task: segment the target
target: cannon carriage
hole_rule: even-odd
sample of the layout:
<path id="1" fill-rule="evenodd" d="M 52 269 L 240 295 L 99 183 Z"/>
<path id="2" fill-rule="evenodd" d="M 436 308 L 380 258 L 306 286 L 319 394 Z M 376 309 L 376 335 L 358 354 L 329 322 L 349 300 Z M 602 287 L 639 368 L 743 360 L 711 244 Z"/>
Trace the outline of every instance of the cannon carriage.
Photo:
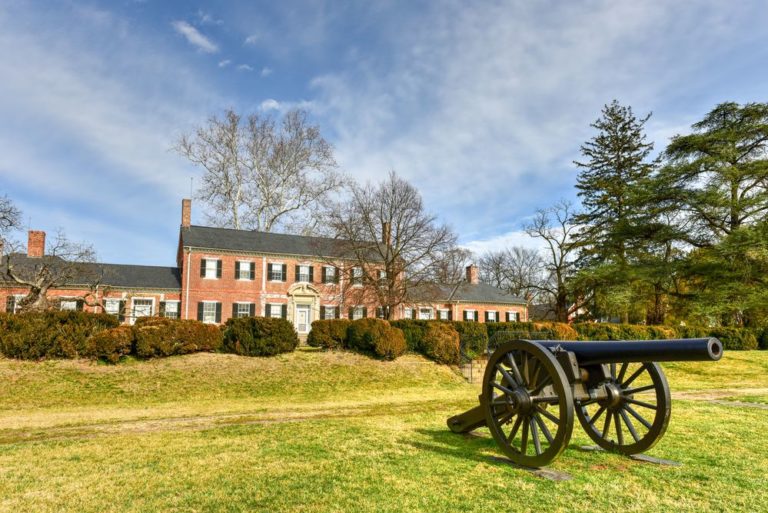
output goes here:
<path id="1" fill-rule="evenodd" d="M 540 467 L 556 459 L 567 447 L 576 417 L 590 438 L 603 449 L 629 455 L 647 451 L 657 443 L 666 430 L 671 415 L 671 401 L 668 383 L 659 362 L 668 361 L 718 361 L 722 356 L 722 343 L 714 338 L 672 340 L 592 342 L 537 340 L 514 340 L 501 344 L 489 357 L 482 383 L 479 405 L 466 412 L 448 419 L 448 427 L 455 433 L 467 433 L 486 425 L 503 452 L 516 464 L 528 467 Z"/>

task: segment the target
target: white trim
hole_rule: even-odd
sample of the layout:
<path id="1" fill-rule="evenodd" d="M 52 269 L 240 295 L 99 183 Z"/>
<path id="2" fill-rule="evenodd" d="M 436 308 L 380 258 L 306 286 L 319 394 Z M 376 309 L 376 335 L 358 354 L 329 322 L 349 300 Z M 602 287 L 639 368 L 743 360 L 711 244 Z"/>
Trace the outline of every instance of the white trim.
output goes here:
<path id="1" fill-rule="evenodd" d="M 135 301 L 138 300 L 146 301 L 147 300 L 151 301 L 149 317 L 153 316 L 156 312 L 155 301 L 155 297 L 147 297 L 137 296 L 131 298 L 131 306 L 129 318 L 130 318 L 130 325 L 134 324 L 136 319 L 138 318 L 135 314 Z M 143 315 L 141 317 L 148 317 Z"/>

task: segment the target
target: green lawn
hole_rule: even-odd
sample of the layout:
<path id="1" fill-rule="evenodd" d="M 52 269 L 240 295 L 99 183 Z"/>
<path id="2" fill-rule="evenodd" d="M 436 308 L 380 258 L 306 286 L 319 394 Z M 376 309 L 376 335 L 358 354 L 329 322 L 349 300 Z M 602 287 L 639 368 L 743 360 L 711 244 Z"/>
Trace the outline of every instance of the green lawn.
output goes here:
<path id="1" fill-rule="evenodd" d="M 683 462 L 682 467 L 659 467 L 611 454 L 580 452 L 576 447 L 589 441 L 576 427 L 570 447 L 550 468 L 571 474 L 572 481 L 551 482 L 491 458 L 500 454 L 486 430 L 475 436 L 453 435 L 445 426 L 445 418 L 474 405 L 479 387 L 467 384 L 451 370 L 411 355 L 394 362 L 380 362 L 354 354 L 301 351 L 269 359 L 203 354 L 110 366 L 78 361 L 31 363 L 0 359 L 0 511 L 18 512 L 191 511 L 422 511 L 426 512 L 499 511 L 768 511 L 768 494 L 765 487 L 768 463 L 768 409 L 759 407 L 768 397 L 768 352 L 728 352 L 722 362 L 665 364 L 675 397 L 671 426 L 651 455 Z M 745 401 L 754 407 L 733 405 L 730 401 Z"/>

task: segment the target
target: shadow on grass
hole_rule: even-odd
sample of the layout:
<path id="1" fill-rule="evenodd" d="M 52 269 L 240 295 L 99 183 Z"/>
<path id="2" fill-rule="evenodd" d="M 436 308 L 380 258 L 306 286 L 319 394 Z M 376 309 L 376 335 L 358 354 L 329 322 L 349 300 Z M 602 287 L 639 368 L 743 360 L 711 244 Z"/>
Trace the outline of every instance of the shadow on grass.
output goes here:
<path id="1" fill-rule="evenodd" d="M 498 447 L 492 437 L 478 433 L 458 434 L 451 432 L 447 427 L 443 430 L 439 429 L 417 429 L 416 432 L 429 438 L 433 443 L 428 443 L 411 440 L 406 441 L 406 444 L 418 449 L 456 458 L 466 461 L 473 461 L 502 466 L 505 462 L 494 461 L 491 453 L 498 453 Z"/>

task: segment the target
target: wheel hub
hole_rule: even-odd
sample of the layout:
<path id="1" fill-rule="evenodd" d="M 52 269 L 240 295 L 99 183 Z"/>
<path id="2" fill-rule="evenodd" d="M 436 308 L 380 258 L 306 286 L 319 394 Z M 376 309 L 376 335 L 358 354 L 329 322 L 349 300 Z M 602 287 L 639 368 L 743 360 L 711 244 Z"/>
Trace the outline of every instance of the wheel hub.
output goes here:
<path id="1" fill-rule="evenodd" d="M 605 403 L 608 407 L 613 409 L 617 408 L 623 404 L 624 398 L 622 392 L 620 388 L 617 384 L 613 383 L 605 383 L 605 389 L 607 396 Z"/>

